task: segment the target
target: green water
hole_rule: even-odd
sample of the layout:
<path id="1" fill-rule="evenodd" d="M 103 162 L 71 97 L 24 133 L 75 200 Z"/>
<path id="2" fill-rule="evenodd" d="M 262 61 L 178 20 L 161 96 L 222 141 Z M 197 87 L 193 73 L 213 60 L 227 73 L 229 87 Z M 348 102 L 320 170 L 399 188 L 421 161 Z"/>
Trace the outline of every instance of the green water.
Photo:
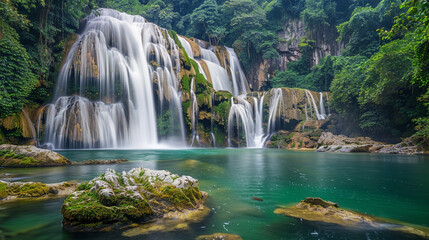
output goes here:
<path id="1" fill-rule="evenodd" d="M 194 239 L 198 235 L 222 232 L 237 234 L 246 239 L 419 239 L 413 236 L 408 236 L 394 232 L 371 229 L 351 229 L 328 224 L 306 222 L 274 214 L 273 211 L 280 205 L 289 205 L 310 196 L 318 197 L 336 202 L 342 207 L 377 216 L 429 227 L 429 158 L 421 156 L 363 154 L 348 154 L 301 152 L 265 149 L 197 149 L 193 150 L 109 150 L 63 151 L 59 152 L 75 162 L 90 159 L 109 159 L 126 158 L 131 162 L 115 165 L 77 166 L 27 169 L 0 169 L 0 173 L 7 173 L 14 177 L 7 179 L 14 181 L 39 181 L 49 183 L 74 180 L 81 182 L 89 180 L 110 168 L 120 171 L 127 171 L 135 167 L 145 167 L 155 169 L 165 169 L 181 175 L 189 175 L 199 179 L 200 189 L 209 193 L 210 197 L 207 204 L 211 209 L 211 213 L 203 222 L 191 225 L 191 230 L 139 236 L 132 239 Z M 118 239 L 123 238 L 120 231 L 105 233 L 68 233 L 61 228 L 62 217 L 60 211 L 63 198 L 37 201 L 22 201 L 0 204 L 0 229 L 7 239 Z M 252 197 L 262 198 L 262 202 L 252 200 Z"/>

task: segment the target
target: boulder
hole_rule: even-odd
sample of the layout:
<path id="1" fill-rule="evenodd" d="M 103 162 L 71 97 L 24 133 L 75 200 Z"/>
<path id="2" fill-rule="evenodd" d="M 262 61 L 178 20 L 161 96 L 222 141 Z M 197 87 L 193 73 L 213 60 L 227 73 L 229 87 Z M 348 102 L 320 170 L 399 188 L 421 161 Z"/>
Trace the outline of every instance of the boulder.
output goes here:
<path id="1" fill-rule="evenodd" d="M 61 212 L 63 215 L 63 225 L 65 229 L 72 231 L 104 230 L 121 226 L 128 226 L 132 224 L 143 224 L 148 222 L 159 220 L 173 212 L 196 211 L 202 206 L 208 194 L 200 191 L 198 180 L 188 176 L 179 176 L 168 171 L 162 170 L 153 170 L 145 168 L 134 168 L 127 172 L 119 173 L 111 169 L 107 169 L 103 174 L 86 183 L 81 184 L 76 191 L 69 195 L 62 207 Z"/>
<path id="2" fill-rule="evenodd" d="M 41 149 L 34 146 L 23 146 L 4 144 L 0 146 L 0 167 L 34 167 L 53 166 L 57 166 L 70 165 L 71 163 L 68 159 L 61 155 L 51 150 Z"/>

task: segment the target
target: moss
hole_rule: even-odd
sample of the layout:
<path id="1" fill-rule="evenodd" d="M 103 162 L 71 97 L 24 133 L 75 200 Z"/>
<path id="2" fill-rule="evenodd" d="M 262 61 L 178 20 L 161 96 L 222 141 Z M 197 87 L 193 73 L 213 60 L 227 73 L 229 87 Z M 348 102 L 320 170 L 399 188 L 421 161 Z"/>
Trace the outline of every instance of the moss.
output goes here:
<path id="1" fill-rule="evenodd" d="M 294 148 L 295 146 L 295 142 L 292 142 L 291 144 L 291 148 Z"/>
<path id="2" fill-rule="evenodd" d="M 39 197 L 48 194 L 50 188 L 45 184 L 41 183 L 25 183 L 27 184 L 20 185 L 16 185 L 16 186 L 12 185 L 8 187 L 7 187 L 6 191 L 8 195 L 16 196 L 21 197 Z"/>
<path id="3" fill-rule="evenodd" d="M 0 182 L 0 199 L 2 199 L 8 196 L 9 195 L 6 190 L 7 190 L 7 184 L 2 182 Z"/>
<path id="4" fill-rule="evenodd" d="M 208 83 L 207 81 L 202 74 L 198 73 L 197 73 L 195 78 L 196 90 L 196 94 L 205 93 L 208 87 Z"/>
<path id="5" fill-rule="evenodd" d="M 176 32 L 172 30 L 169 30 L 168 32 L 170 36 L 171 37 L 172 37 L 176 44 L 183 52 L 185 60 L 184 64 L 181 65 L 187 70 L 190 70 L 192 67 L 191 60 L 188 55 L 186 51 L 182 45 L 178 37 Z"/>
<path id="6" fill-rule="evenodd" d="M 41 161 L 37 160 L 32 157 L 27 157 L 21 154 L 15 154 L 13 151 L 3 150 L 1 151 L 0 152 L 0 166 L 3 167 L 28 167 L 41 166 L 43 163 Z"/>
<path id="7" fill-rule="evenodd" d="M 219 117 L 219 124 L 226 126 L 228 117 L 229 116 L 230 106 L 231 108 L 230 100 L 226 101 L 224 101 L 219 104 L 215 106 L 214 110 L 215 112 Z"/>
<path id="8" fill-rule="evenodd" d="M 168 201 L 174 205 L 179 210 L 187 208 L 195 208 L 195 207 L 201 199 L 202 197 L 201 193 L 198 188 L 180 189 L 170 185 L 168 185 L 160 188 L 160 190 L 156 196 L 160 198 Z"/>
<path id="9" fill-rule="evenodd" d="M 182 89 L 188 92 L 190 91 L 190 84 L 189 77 L 185 75 L 185 76 L 182 77 Z"/>
<path id="10" fill-rule="evenodd" d="M 109 222 L 117 220 L 118 216 L 117 212 L 117 208 L 113 207 L 108 207 L 103 205 L 99 203 L 96 197 L 95 193 L 85 192 L 76 197 L 72 194 L 66 199 L 62 207 L 61 212 L 66 220 L 71 220 L 67 223 L 72 226 L 91 223 L 98 225 L 102 224 L 104 222 Z"/>

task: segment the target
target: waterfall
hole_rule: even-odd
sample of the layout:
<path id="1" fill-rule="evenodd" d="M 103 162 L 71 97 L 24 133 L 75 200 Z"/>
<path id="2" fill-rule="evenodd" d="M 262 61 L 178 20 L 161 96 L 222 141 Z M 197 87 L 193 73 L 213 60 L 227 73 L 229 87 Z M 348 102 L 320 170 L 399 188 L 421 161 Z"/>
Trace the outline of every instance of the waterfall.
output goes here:
<path id="1" fill-rule="evenodd" d="M 221 65 L 218 58 L 217 58 L 216 54 L 212 51 L 201 47 L 201 57 L 202 59 L 210 62 L 215 64 L 219 66 L 221 66 Z"/>
<path id="2" fill-rule="evenodd" d="M 264 92 L 259 98 L 253 97 L 253 110 L 250 104 L 246 99 L 247 96 L 244 94 L 236 97 L 237 103 L 234 102 L 234 97 L 232 100 L 232 105 L 228 119 L 228 143 L 231 148 L 232 145 L 233 133 L 237 133 L 238 137 L 240 134 L 240 125 L 246 138 L 246 147 L 262 148 L 267 140 L 276 129 L 276 123 L 280 114 L 280 112 L 283 106 L 283 98 L 282 89 L 276 88 L 277 89 L 272 89 L 268 92 Z M 271 95 L 269 102 L 268 117 L 267 128 L 264 130 L 263 124 L 264 118 L 264 103 L 267 93 Z M 234 125 L 234 119 L 236 120 L 236 124 Z"/>
<path id="3" fill-rule="evenodd" d="M 195 79 L 192 78 L 189 92 L 180 90 L 180 85 L 186 82 L 182 75 L 191 76 L 192 68 L 181 71 L 180 51 L 173 38 L 169 35 L 168 31 L 148 22 L 142 16 L 133 16 L 110 9 L 100 9 L 86 18 L 77 40 L 70 49 L 59 73 L 53 101 L 40 109 L 36 121 L 37 139 L 43 139 L 42 145 L 58 149 L 77 148 L 159 148 L 163 143 L 185 146 L 188 139 L 192 146 L 200 145 L 198 126 L 199 113 L 209 109 L 205 106 L 200 110 L 195 90 Z M 261 147 L 278 128 L 281 112 L 284 106 L 282 89 L 273 89 L 268 92 L 258 93 L 249 93 L 249 87 L 236 53 L 231 48 L 210 46 L 205 42 L 177 36 L 188 57 L 196 61 L 203 76 L 212 83 L 214 90 L 228 91 L 234 95 L 228 118 L 228 146 L 237 145 L 232 141 L 238 136 L 238 145 L 244 135 L 247 147 Z M 320 94 L 318 106 L 311 92 L 306 90 L 306 119 L 310 119 L 313 109 L 318 120 L 327 118 L 322 92 Z M 192 129 L 192 136 L 186 136 L 182 100 L 189 107 Z M 215 93 L 208 90 L 204 94 L 211 93 L 211 120 L 210 133 L 213 145 L 216 146 L 213 123 L 215 99 Z M 327 102 L 329 111 L 328 95 L 326 95 Z"/>
<path id="4" fill-rule="evenodd" d="M 249 102 L 245 100 L 246 95 L 241 95 L 236 97 L 237 103 L 234 102 L 234 98 L 231 99 L 232 104 L 230 110 L 228 120 L 228 146 L 232 148 L 232 143 L 231 141 L 234 130 L 234 120 L 236 120 L 237 135 L 239 136 L 240 132 L 240 123 L 245 135 L 246 143 L 246 147 L 255 147 L 255 126 L 253 118 L 252 108 Z"/>
<path id="5" fill-rule="evenodd" d="M 193 59 L 194 58 L 192 48 L 190 44 L 187 40 L 180 36 L 178 36 L 179 40 L 184 48 L 188 56 L 189 57 Z"/>
<path id="6" fill-rule="evenodd" d="M 264 132 L 263 123 L 263 112 L 264 100 L 266 93 L 265 91 L 262 95 L 259 100 L 255 97 L 253 99 L 254 104 L 255 122 L 255 135 L 254 137 L 255 147 L 259 148 L 263 147 L 267 136 Z"/>
<path id="7" fill-rule="evenodd" d="M 310 106 L 310 112 L 311 114 L 313 110 L 313 108 L 317 119 L 317 120 L 321 120 L 326 118 L 326 114 L 324 117 L 323 115 L 319 113 L 319 110 L 314 98 L 310 91 L 306 90 L 305 91 L 305 92 L 308 102 Z M 322 98 L 321 100 L 323 101 Z"/>
<path id="8" fill-rule="evenodd" d="M 212 140 L 212 147 L 216 147 L 216 141 L 215 136 L 213 132 L 210 132 L 210 133 Z"/>
<path id="9" fill-rule="evenodd" d="M 241 68 L 240 63 L 236 54 L 232 48 L 226 48 L 228 52 L 229 56 L 230 64 L 231 75 L 233 87 L 233 93 L 236 97 L 240 94 L 244 94 L 248 91 L 247 80 Z"/>
<path id="10" fill-rule="evenodd" d="M 55 148 L 115 148 L 119 147 L 136 148 L 146 148 L 156 146 L 159 142 L 157 128 L 157 103 L 161 112 L 170 111 L 171 127 L 181 128 L 175 132 L 180 141 L 184 141 L 184 128 L 180 97 L 178 74 L 180 68 L 178 48 L 166 31 L 151 23 L 146 22 L 144 18 L 139 16 L 133 16 L 110 9 L 100 9 L 95 13 L 91 14 L 86 20 L 86 25 L 76 42 L 72 47 L 60 72 L 56 89 L 54 102 L 46 107 L 47 111 L 45 122 L 45 144 L 51 143 Z M 158 100 L 153 96 L 158 89 Z"/>
<path id="11" fill-rule="evenodd" d="M 330 104 L 329 97 L 327 92 L 325 92 L 326 99 L 328 110 L 328 116 L 332 115 L 331 114 L 330 109 Z"/>
<path id="12" fill-rule="evenodd" d="M 319 100 L 320 108 L 320 114 L 322 118 L 322 119 L 326 119 L 327 115 L 326 114 L 324 103 L 323 97 L 323 93 L 322 92 L 318 93 L 320 94 Z"/>
<path id="13" fill-rule="evenodd" d="M 206 73 L 211 80 L 213 85 L 213 87 L 216 91 L 225 90 L 223 91 L 228 91 L 232 93 L 231 81 L 230 81 L 227 70 L 225 69 L 221 66 L 217 64 L 210 61 L 202 60 L 207 66 L 209 73 Z"/>
<path id="14" fill-rule="evenodd" d="M 191 118 L 192 130 L 192 136 L 191 147 L 194 146 L 195 139 L 197 141 L 198 145 L 200 144 L 199 140 L 198 129 L 197 131 L 198 119 L 198 105 L 197 98 L 195 94 L 193 89 L 194 87 L 194 77 L 191 81 L 190 91 L 191 95 L 191 114 L 192 120 Z"/>

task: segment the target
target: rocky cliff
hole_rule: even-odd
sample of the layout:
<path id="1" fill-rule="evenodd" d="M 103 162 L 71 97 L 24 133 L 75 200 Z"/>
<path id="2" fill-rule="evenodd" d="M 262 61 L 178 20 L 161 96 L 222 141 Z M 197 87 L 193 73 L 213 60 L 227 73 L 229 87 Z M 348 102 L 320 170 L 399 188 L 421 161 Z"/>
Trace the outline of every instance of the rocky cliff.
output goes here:
<path id="1" fill-rule="evenodd" d="M 276 70 L 281 71 L 287 70 L 287 63 L 299 60 L 302 54 L 298 44 L 304 39 L 311 41 L 313 47 L 312 58 L 312 64 L 317 65 L 321 59 L 327 56 L 327 55 L 338 56 L 343 48 L 343 43 L 337 42 L 338 34 L 335 26 L 328 26 L 318 29 L 309 29 L 301 19 L 290 19 L 285 23 L 282 31 L 278 32 L 278 36 L 280 40 L 277 46 L 277 50 L 280 56 L 279 58 L 273 59 L 263 59 L 262 56 L 254 60 L 250 69 L 247 73 L 247 77 L 251 88 L 258 91 L 263 86 L 270 80 Z"/>

